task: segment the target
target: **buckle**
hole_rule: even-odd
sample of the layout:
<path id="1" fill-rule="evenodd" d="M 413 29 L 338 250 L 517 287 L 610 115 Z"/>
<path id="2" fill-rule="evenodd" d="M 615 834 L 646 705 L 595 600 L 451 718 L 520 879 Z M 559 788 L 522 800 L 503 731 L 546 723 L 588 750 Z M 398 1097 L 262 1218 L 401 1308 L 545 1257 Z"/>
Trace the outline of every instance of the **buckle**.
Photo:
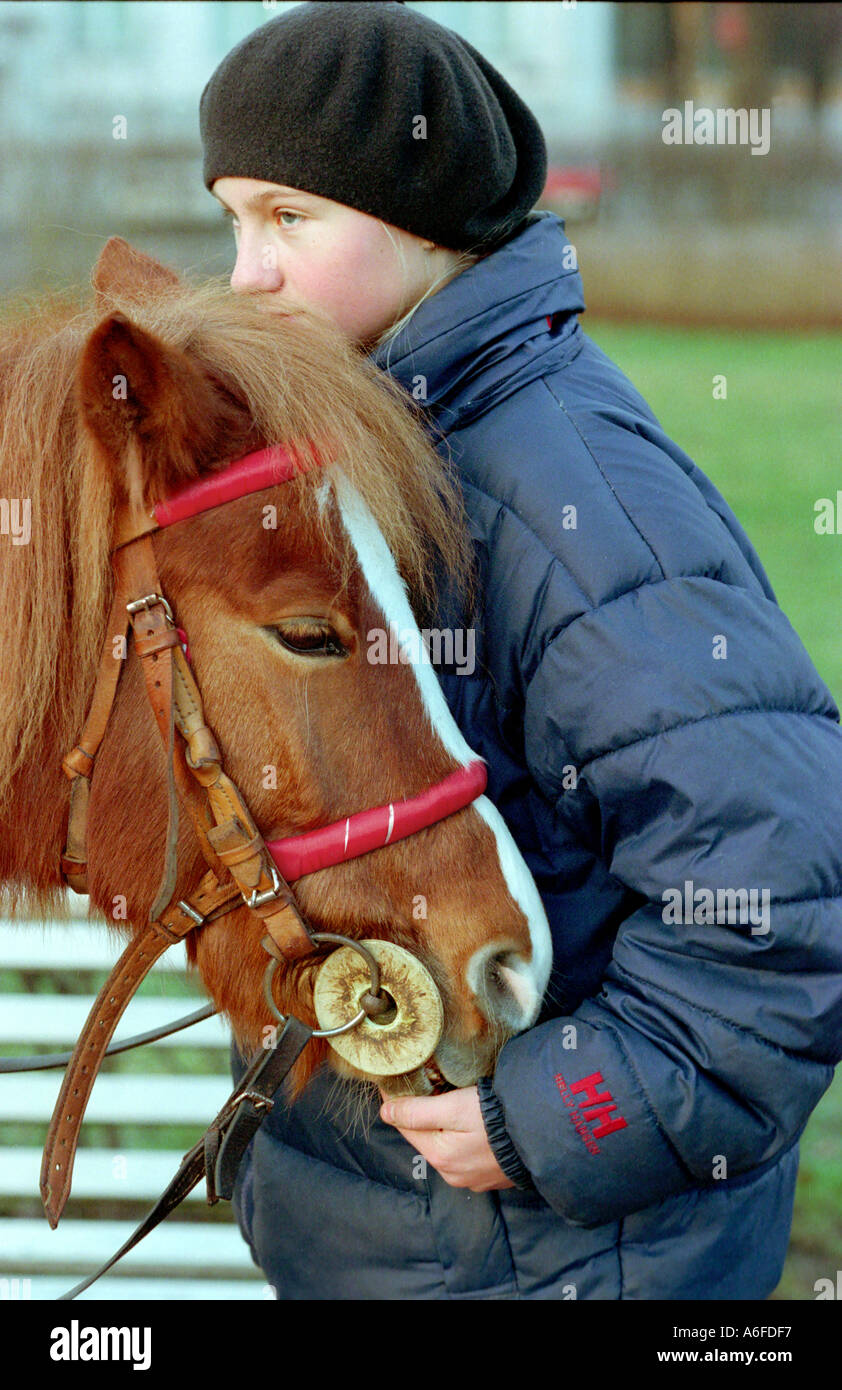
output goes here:
<path id="1" fill-rule="evenodd" d="M 277 868 L 274 863 L 270 863 L 270 871 L 272 878 L 272 888 L 260 892 L 255 888 L 249 897 L 245 899 L 247 906 L 251 909 L 255 909 L 277 899 L 280 892 L 282 882 Z"/>
<path id="2" fill-rule="evenodd" d="M 175 626 L 172 610 L 166 598 L 159 594 L 153 593 L 136 600 L 129 602 L 126 606 L 128 612 L 132 617 L 144 609 L 148 609 L 157 604 L 162 605 L 171 624 Z"/>
<path id="3" fill-rule="evenodd" d="M 204 925 L 205 917 L 201 913 L 196 910 L 185 900 L 179 900 L 177 906 L 198 926 Z"/>
<path id="4" fill-rule="evenodd" d="M 274 1101 L 262 1094 L 253 1090 L 247 1089 L 238 1092 L 229 1103 L 234 1107 L 244 1100 L 249 1100 L 257 1111 L 265 1110 L 268 1113 L 273 1109 Z"/>

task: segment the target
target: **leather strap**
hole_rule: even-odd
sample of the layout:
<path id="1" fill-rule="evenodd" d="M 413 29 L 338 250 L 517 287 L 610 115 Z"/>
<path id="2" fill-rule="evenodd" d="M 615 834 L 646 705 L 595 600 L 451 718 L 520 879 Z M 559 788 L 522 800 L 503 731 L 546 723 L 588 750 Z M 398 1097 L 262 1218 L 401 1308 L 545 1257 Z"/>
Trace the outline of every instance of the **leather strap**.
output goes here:
<path id="1" fill-rule="evenodd" d="M 169 945 L 181 939 L 197 926 L 197 916 L 203 919 L 221 904 L 237 900 L 230 884 L 221 884 L 210 870 L 202 879 L 198 888 L 186 901 L 196 915 L 191 915 L 178 904 L 168 909 L 160 922 L 150 924 L 129 942 L 97 996 L 79 1038 L 57 1099 L 45 1144 L 41 1170 L 40 1189 L 45 1211 L 51 1226 L 56 1227 L 69 1195 L 76 1148 L 87 1103 L 107 1047 L 126 1006 L 152 966 Z"/>
<path id="2" fill-rule="evenodd" d="M 79 893 L 87 893 L 87 854 L 86 841 L 87 821 L 90 792 L 90 782 L 88 774 L 80 773 L 75 775 L 71 785 L 65 853 L 61 856 L 61 871 L 72 888 Z"/>
<path id="3" fill-rule="evenodd" d="M 105 1056 L 116 1055 L 167 1037 L 216 1015 L 220 1012 L 212 1002 L 170 1023 L 121 1040 L 119 1043 L 111 1043 L 106 1050 Z M 64 1068 L 72 1061 L 74 1048 L 64 1052 L 0 1058 L 0 1074 L 8 1074 Z"/>
<path id="4" fill-rule="evenodd" d="M 122 653 L 114 654 L 114 638 L 125 638 L 128 622 L 125 591 L 117 579 L 106 629 L 106 633 L 91 704 L 83 731 L 77 744 L 64 758 L 62 766 L 71 783 L 68 823 L 65 852 L 61 859 L 61 872 L 75 892 L 87 893 L 86 831 L 90 781 L 96 756 L 109 721 L 123 664 Z"/>
<path id="5" fill-rule="evenodd" d="M 114 566 L 121 592 L 135 596 L 130 605 L 129 615 L 149 698 L 165 747 L 169 740 L 173 691 L 172 668 L 172 649 L 180 644 L 178 634 L 170 622 L 164 600 L 160 592 L 157 566 L 150 538 L 145 535 L 134 544 L 117 551 L 114 557 Z"/>
<path id="6" fill-rule="evenodd" d="M 159 1224 L 173 1210 L 186 1198 L 202 1178 L 204 1171 L 204 1160 L 203 1139 L 185 1155 L 176 1174 L 150 1211 L 118 1251 L 97 1270 L 59 1297 L 58 1301 L 69 1301 L 74 1299 L 109 1270 Z"/>
<path id="7" fill-rule="evenodd" d="M 316 948 L 307 926 L 298 909 L 292 890 L 277 870 L 273 873 L 265 843 L 235 787 L 230 784 L 246 823 L 234 814 L 210 831 L 208 837 L 215 852 L 235 879 L 252 911 L 262 918 L 263 924 L 277 949 L 285 959 L 294 960 L 312 954 Z M 270 895 L 265 902 L 256 901 L 262 893 Z"/>
<path id="8" fill-rule="evenodd" d="M 78 775 L 90 777 L 94 760 L 109 721 L 123 664 L 121 653 L 115 656 L 113 644 L 115 638 L 124 638 L 128 627 L 127 598 L 124 588 L 115 575 L 115 587 L 91 704 L 83 731 L 76 746 L 63 761 L 63 768 L 70 779 Z"/>
<path id="9" fill-rule="evenodd" d="M 115 523 L 112 545 L 114 551 L 130 543 L 141 536 L 150 534 L 159 529 L 159 523 L 153 514 L 133 511 L 127 507 L 118 512 Z"/>
<path id="10" fill-rule="evenodd" d="M 175 1176 L 147 1215 L 119 1250 L 100 1268 L 61 1297 L 60 1301 L 71 1301 L 111 1268 L 175 1209 L 205 1175 L 208 1186 L 208 1202 L 213 1206 L 221 1197 L 231 1200 L 237 1170 L 247 1146 L 273 1106 L 273 1097 L 312 1036 L 312 1030 L 292 1016 L 287 1020 L 275 1046 L 270 1050 L 261 1049 L 254 1057 L 247 1071 L 198 1143 L 185 1155 Z"/>
<path id="11" fill-rule="evenodd" d="M 163 740 L 166 757 L 168 800 L 168 819 L 163 871 L 156 896 L 150 911 L 150 921 L 157 921 L 172 898 L 177 877 L 178 799 L 175 782 L 174 759 L 173 650 L 179 644 L 179 637 L 160 591 L 160 583 L 152 544 L 148 535 L 117 552 L 113 561 L 119 587 L 125 592 L 136 595 L 141 607 L 137 608 L 132 600 L 128 609 L 150 703 Z"/>
<path id="12" fill-rule="evenodd" d="M 213 1205 L 220 1198 L 231 1201 L 237 1172 L 251 1139 L 273 1107 L 273 1097 L 312 1036 L 312 1028 L 292 1016 L 287 1019 L 274 1048 L 257 1053 L 238 1085 L 233 1099 L 241 1098 L 229 1121 L 220 1127 L 215 1121 L 206 1134 L 205 1152 L 213 1151 L 215 1159 L 212 1172 L 208 1171 L 208 1202 Z M 206 1143 L 216 1129 L 219 1141 L 215 1145 Z"/>

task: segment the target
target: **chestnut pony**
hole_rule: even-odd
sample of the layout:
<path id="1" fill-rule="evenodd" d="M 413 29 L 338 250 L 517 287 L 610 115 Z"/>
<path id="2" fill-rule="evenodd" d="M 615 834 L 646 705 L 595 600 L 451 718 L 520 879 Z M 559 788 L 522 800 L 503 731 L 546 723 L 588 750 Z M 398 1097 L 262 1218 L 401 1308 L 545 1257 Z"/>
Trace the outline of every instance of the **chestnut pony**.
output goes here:
<path id="1" fill-rule="evenodd" d="M 455 486 L 400 392 L 330 326 L 308 315 L 279 320 L 218 285 L 187 288 L 169 271 L 115 239 L 106 246 L 94 272 L 95 301 L 83 310 L 46 303 L 0 325 L 0 496 L 32 511 L 26 544 L 1 534 L 0 607 L 0 881 L 12 904 L 50 913 L 58 910 L 69 790 L 61 759 L 78 739 L 91 698 L 112 595 L 110 553 L 117 508 L 149 509 L 184 486 L 270 444 L 304 456 L 312 440 L 328 444 L 325 460 L 279 485 L 238 499 L 154 533 L 152 543 L 164 591 L 189 639 L 191 666 L 225 764 L 266 840 L 311 830 L 360 811 L 414 796 L 475 758 L 453 721 L 429 664 L 370 662 L 368 633 L 408 628 L 434 612 L 433 574 L 466 588 L 471 556 Z M 498 813 L 484 797 L 408 838 L 304 877 L 295 886 L 299 905 L 314 929 L 395 942 L 426 964 L 442 995 L 445 1029 L 434 1059 L 447 1082 L 462 1087 L 489 1073 L 504 1039 L 535 1022 L 550 970 L 549 930 L 534 884 Z M 161 873 L 167 830 L 167 763 L 131 642 L 92 780 L 88 821 L 88 883 L 92 907 L 125 933 L 147 921 Z M 272 1020 L 261 990 L 267 960 L 259 919 L 243 905 L 189 935 L 188 956 L 244 1051 L 255 1051 Z M 282 967 L 275 994 L 279 1007 L 314 1026 L 312 958 Z M 186 897 L 207 870 L 191 819 L 180 817 L 176 895 Z M 293 1076 L 299 1090 L 330 1050 L 322 1040 L 306 1049 Z M 330 1052 L 332 1062 L 345 1075 L 360 1075 Z"/>

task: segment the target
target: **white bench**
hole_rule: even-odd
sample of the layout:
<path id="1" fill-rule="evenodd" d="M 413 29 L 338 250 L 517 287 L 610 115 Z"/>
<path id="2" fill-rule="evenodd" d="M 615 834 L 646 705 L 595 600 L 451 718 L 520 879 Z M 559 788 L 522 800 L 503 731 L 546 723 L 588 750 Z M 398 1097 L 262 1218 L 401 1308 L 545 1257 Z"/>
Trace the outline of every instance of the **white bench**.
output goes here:
<path id="1" fill-rule="evenodd" d="M 216 1017 L 127 1054 L 133 1070 L 123 1071 L 120 1058 L 106 1061 L 90 1100 L 75 1165 L 71 1198 L 57 1230 L 52 1231 L 40 1210 L 39 1177 L 43 1140 L 63 1074 L 62 1069 L 0 1075 L 0 1299 L 54 1299 L 100 1265 L 118 1249 L 176 1172 L 183 1154 L 198 1139 L 233 1087 L 228 1068 L 229 1035 L 222 1021 Z M 96 992 L 119 953 L 120 943 L 104 924 L 89 923 L 83 914 L 88 904 L 77 899 L 68 903 L 68 921 L 50 924 L 0 920 L 0 972 L 23 972 L 11 978 L 23 988 L 0 987 L 0 1055 L 68 1050 L 74 1044 Z M 177 1210 L 79 1299 L 256 1299 L 273 1297 L 240 1235 L 229 1203 L 207 1207 L 203 1181 Z M 121 1020 L 114 1041 L 178 1019 L 208 1001 L 193 984 L 190 997 L 176 996 L 166 980 L 187 978 L 184 946 L 169 949 Z M 188 1126 L 194 1135 L 188 1142 L 167 1140 L 165 1149 L 122 1142 L 123 1126 L 175 1126 Z M 179 1068 L 179 1048 L 202 1048 L 213 1064 L 212 1074 L 190 1074 Z M 88 1135 L 93 1124 L 108 1126 L 109 1146 L 92 1144 Z M 143 1064 L 152 1051 L 167 1064 L 160 1072 Z M 80 972 L 98 972 L 86 992 L 80 993 Z M 23 1124 L 37 1126 L 26 1143 L 15 1143 Z M 52 979 L 49 992 L 33 992 Z"/>

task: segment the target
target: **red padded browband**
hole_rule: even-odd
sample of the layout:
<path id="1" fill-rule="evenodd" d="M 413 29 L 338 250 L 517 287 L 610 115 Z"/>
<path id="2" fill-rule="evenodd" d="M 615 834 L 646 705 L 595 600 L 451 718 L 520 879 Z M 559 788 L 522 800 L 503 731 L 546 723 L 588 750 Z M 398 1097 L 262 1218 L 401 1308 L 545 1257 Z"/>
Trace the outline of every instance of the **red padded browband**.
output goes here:
<path id="1" fill-rule="evenodd" d="M 453 772 L 431 787 L 409 799 L 365 810 L 321 828 L 298 835 L 267 842 L 267 847 L 283 877 L 290 882 L 321 869 L 341 863 L 411 835 L 464 808 L 484 792 L 487 784 L 486 763 L 477 759 Z"/>
<path id="2" fill-rule="evenodd" d="M 218 473 L 189 484 L 154 507 L 154 517 L 160 527 L 165 527 L 255 492 L 284 483 L 297 473 L 306 472 L 312 465 L 321 465 L 322 460 L 311 443 L 311 457 L 309 461 L 301 455 L 293 455 L 280 445 L 272 446 L 245 456 Z"/>

